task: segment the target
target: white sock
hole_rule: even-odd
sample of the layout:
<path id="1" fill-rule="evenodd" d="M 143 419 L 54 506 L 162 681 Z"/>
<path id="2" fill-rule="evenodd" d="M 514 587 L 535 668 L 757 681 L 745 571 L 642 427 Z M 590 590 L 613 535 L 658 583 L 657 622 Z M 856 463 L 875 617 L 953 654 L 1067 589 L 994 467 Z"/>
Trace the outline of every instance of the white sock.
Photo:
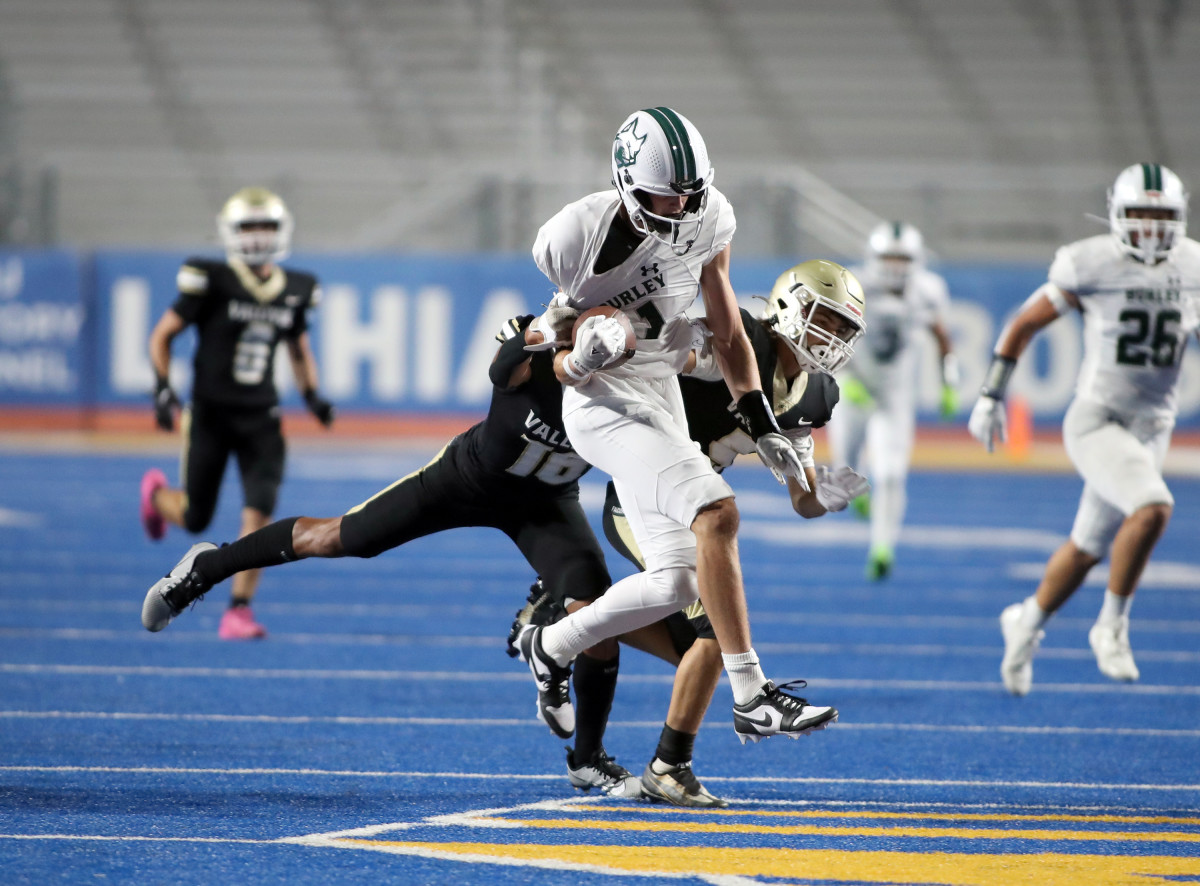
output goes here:
<path id="1" fill-rule="evenodd" d="M 762 688 L 767 681 L 755 652 L 752 648 L 744 653 L 722 655 L 725 669 L 728 674 L 736 704 L 744 704 L 751 700 Z"/>
<path id="2" fill-rule="evenodd" d="M 1021 624 L 1028 630 L 1038 630 L 1042 628 L 1051 615 L 1040 608 L 1035 597 L 1031 595 L 1023 603 L 1021 614 Z"/>
<path id="3" fill-rule="evenodd" d="M 1123 620 L 1127 620 L 1133 599 L 1133 595 L 1125 596 L 1119 596 L 1110 590 L 1106 590 L 1102 606 L 1097 621 L 1110 624 Z"/>

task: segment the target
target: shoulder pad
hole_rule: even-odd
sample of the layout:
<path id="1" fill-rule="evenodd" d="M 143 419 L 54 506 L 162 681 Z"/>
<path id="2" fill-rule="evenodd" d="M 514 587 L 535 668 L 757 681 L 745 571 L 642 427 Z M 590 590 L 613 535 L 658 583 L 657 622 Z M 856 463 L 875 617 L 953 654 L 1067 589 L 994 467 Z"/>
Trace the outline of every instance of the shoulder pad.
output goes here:
<path id="1" fill-rule="evenodd" d="M 210 272 L 217 263 L 210 260 L 195 258 L 189 258 L 181 266 L 177 272 L 176 283 L 178 291 L 182 294 L 199 296 L 207 294 L 209 285 Z"/>
<path id="2" fill-rule="evenodd" d="M 826 373 L 811 373 L 808 377 L 808 383 L 797 407 L 798 417 L 808 421 L 815 428 L 823 427 L 831 417 L 833 410 L 840 398 L 840 389 L 835 379 Z"/>

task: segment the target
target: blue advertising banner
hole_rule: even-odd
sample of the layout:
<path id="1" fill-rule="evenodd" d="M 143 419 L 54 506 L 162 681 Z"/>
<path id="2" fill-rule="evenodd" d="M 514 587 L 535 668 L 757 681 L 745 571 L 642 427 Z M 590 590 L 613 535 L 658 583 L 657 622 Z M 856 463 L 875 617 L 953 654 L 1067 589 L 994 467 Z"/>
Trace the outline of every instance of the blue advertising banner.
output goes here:
<path id="1" fill-rule="evenodd" d="M 88 396 L 88 379 L 85 370 L 88 314 L 83 286 L 82 263 L 76 254 L 63 250 L 0 250 L 0 403 L 28 405 L 79 405 Z"/>
<path id="2" fill-rule="evenodd" d="M 323 299 L 309 321 L 325 394 L 342 409 L 374 412 L 480 414 L 490 395 L 487 368 L 495 349 L 494 337 L 505 318 L 538 311 L 553 291 L 528 256 L 448 255 L 440 256 L 321 254 L 296 254 L 286 265 L 314 272 L 322 283 Z M 82 275 L 80 258 L 68 252 L 0 252 L 0 404 L 55 404 L 95 400 L 98 406 L 144 405 L 153 382 L 146 345 L 151 327 L 176 298 L 175 277 L 186 253 L 102 251 L 91 257 L 92 274 Z M 981 384 L 1000 325 L 1045 278 L 1045 266 L 956 265 L 937 268 L 948 281 L 952 299 L 948 322 L 962 365 L 963 421 Z M 1026 398 L 1037 423 L 1048 426 L 1060 420 L 1070 400 L 1081 356 L 1080 322 L 1068 315 L 1042 332 L 1019 366 L 1010 390 Z M 731 274 L 739 299 L 753 311 L 791 260 L 735 260 Z M 1200 354 L 1195 347 L 1187 353 L 1180 394 L 1180 426 L 1200 426 Z M 922 364 L 920 403 L 923 421 L 935 421 L 939 382 L 931 337 Z M 175 341 L 172 380 L 181 393 L 188 391 L 193 340 L 190 330 Z M 275 373 L 286 403 L 299 403 L 282 348 Z M 703 313 L 699 299 L 692 312 Z"/>

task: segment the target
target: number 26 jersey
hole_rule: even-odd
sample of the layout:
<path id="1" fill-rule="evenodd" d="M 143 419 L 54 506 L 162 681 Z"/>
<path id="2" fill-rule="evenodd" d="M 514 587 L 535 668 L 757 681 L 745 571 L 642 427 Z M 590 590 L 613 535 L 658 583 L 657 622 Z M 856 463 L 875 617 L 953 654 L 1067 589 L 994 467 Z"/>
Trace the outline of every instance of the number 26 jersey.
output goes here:
<path id="1" fill-rule="evenodd" d="M 1176 390 L 1186 341 L 1200 325 L 1196 302 L 1200 294 L 1200 242 L 1182 238 L 1167 260 L 1149 266 L 1127 255 L 1112 235 L 1102 234 L 1060 247 L 1048 274 L 1050 283 L 1078 295 L 1083 316 L 1083 357 L 1075 396 L 1102 404 L 1124 415 L 1173 418 L 1178 409 Z"/>

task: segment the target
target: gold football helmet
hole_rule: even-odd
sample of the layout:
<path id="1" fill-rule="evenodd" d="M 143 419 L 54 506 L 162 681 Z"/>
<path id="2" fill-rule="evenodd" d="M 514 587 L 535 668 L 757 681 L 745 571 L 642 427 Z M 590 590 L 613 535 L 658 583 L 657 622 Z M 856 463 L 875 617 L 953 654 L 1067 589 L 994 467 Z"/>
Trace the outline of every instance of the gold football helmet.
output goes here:
<path id="1" fill-rule="evenodd" d="M 280 260 L 288 254 L 294 224 L 292 216 L 282 199 L 270 190 L 260 187 L 246 187 L 235 193 L 225 204 L 217 217 L 218 234 L 228 255 L 239 259 L 252 266 Z"/>
<path id="2" fill-rule="evenodd" d="M 863 289 L 856 277 L 844 267 L 834 262 L 818 259 L 804 262 L 789 269 L 778 278 L 767 300 L 762 319 L 776 331 L 795 355 L 803 370 L 832 374 L 845 365 L 853 354 L 855 343 L 865 331 L 865 301 Z"/>

